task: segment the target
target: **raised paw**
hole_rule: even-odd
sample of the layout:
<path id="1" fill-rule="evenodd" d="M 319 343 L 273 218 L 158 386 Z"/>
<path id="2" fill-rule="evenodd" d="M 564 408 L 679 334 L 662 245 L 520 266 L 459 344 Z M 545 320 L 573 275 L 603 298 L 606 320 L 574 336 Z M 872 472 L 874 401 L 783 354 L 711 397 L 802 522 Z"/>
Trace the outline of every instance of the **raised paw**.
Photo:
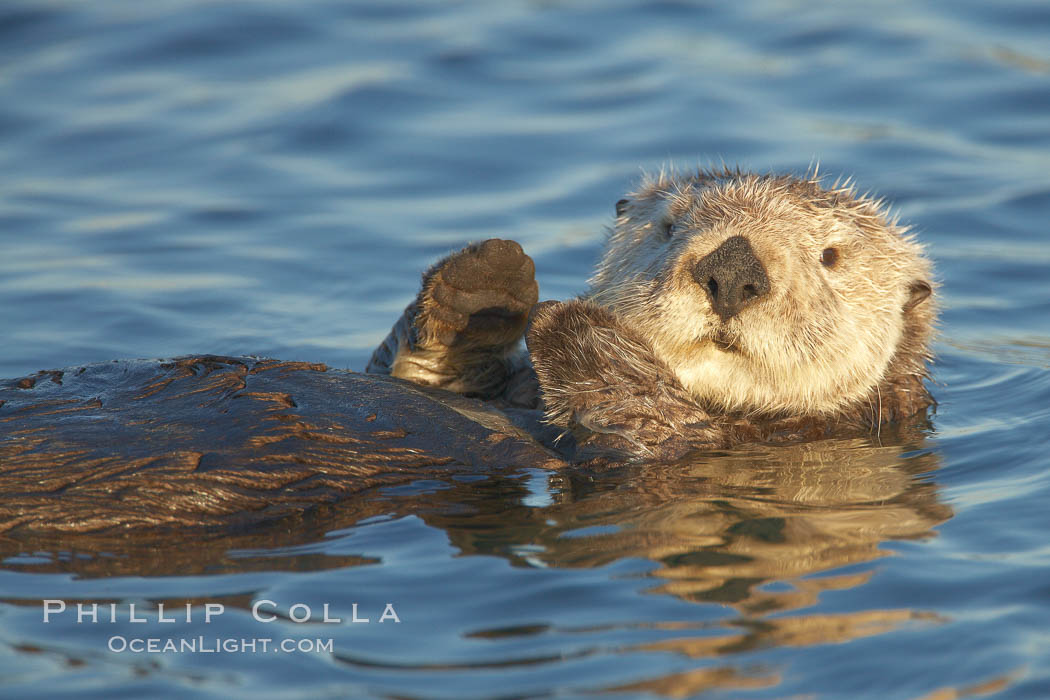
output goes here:
<path id="1" fill-rule="evenodd" d="M 468 247 L 439 262 L 425 274 L 419 313 L 416 322 L 421 341 L 426 345 L 437 343 L 445 347 L 458 349 L 491 348 L 495 349 L 515 343 L 524 333 L 529 311 L 538 299 L 538 289 L 534 276 L 534 263 L 517 242 L 507 240 L 491 239 Z"/>

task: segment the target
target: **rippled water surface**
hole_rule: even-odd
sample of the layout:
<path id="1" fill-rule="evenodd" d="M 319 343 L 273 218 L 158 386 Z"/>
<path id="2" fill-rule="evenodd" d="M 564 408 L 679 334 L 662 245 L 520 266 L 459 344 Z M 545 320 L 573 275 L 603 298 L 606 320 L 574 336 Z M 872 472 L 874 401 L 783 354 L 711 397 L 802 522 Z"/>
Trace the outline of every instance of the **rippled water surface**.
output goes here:
<path id="1" fill-rule="evenodd" d="M 856 440 L 744 449 L 680 463 L 593 474 L 511 470 L 482 477 L 421 482 L 343 504 L 275 529 L 178 541 L 143 538 L 7 540 L 0 570 L 0 695 L 15 697 L 378 697 L 396 698 L 585 697 L 881 698 L 1050 697 L 1050 439 L 1050 6 L 1039 2 L 526 2 L 12 2 L 0 6 L 0 377 L 114 358 L 206 353 L 265 355 L 359 369 L 415 291 L 420 269 L 451 248 L 492 235 L 519 240 L 535 260 L 544 299 L 581 292 L 615 202 L 644 169 L 726 162 L 761 170 L 803 171 L 812 164 L 887 197 L 919 232 L 938 266 L 944 310 L 934 389 L 940 404 L 929 431 L 902 430 Z M 113 637 L 332 640 L 330 647 L 295 653 L 118 653 L 109 649 Z M 42 599 L 104 604 L 94 625 L 68 611 L 43 624 Z M 157 621 L 158 604 L 175 611 L 173 624 Z M 390 602 L 401 622 L 378 621 Z M 224 612 L 204 623 L 209 603 Z"/>

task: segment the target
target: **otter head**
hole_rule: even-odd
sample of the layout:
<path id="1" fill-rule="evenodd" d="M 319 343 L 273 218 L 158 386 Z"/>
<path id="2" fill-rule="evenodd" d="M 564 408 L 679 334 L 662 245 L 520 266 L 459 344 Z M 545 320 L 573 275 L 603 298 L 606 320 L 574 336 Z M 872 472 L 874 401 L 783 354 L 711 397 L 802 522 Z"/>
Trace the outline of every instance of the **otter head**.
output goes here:
<path id="1" fill-rule="evenodd" d="M 828 415 L 866 398 L 896 374 L 924 375 L 933 311 L 929 266 L 918 244 L 883 209 L 881 202 L 857 195 L 850 187 L 823 188 L 818 180 L 725 172 L 682 176 L 661 175 L 647 180 L 639 190 L 617 204 L 617 218 L 587 296 L 639 330 L 652 344 L 654 351 L 698 401 L 712 408 L 749 413 Z"/>

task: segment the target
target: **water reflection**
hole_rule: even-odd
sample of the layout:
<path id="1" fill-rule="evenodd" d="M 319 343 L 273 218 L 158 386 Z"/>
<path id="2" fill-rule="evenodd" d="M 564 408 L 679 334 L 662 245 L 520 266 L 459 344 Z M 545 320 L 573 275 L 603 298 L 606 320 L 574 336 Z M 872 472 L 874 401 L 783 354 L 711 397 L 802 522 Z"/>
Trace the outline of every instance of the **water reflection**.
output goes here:
<path id="1" fill-rule="evenodd" d="M 863 440 L 833 440 L 696 458 L 678 463 L 651 465 L 634 470 L 614 487 L 610 481 L 570 479 L 570 502 L 546 509 L 545 516 L 557 523 L 542 530 L 534 540 L 543 545 L 542 560 L 552 566 L 594 566 L 625 557 L 643 557 L 661 564 L 651 575 L 662 582 L 653 590 L 693 601 L 729 604 L 746 614 L 757 614 L 812 605 L 822 589 L 859 586 L 870 574 L 809 578 L 805 576 L 886 556 L 880 545 L 887 539 L 911 539 L 931 536 L 933 527 L 952 516 L 951 509 L 937 501 L 935 485 L 918 476 L 937 468 L 936 455 L 926 452 L 902 459 L 899 446 L 872 447 Z M 579 537 L 571 536 L 575 529 L 616 523 L 618 532 Z M 773 581 L 791 582 L 791 591 L 762 589 L 762 584 Z"/>
<path id="2" fill-rule="evenodd" d="M 511 552 L 527 531 L 529 554 L 515 554 L 524 565 L 558 567 L 597 567 L 625 558 L 643 558 L 656 562 L 650 593 L 698 603 L 730 606 L 737 614 L 715 625 L 661 623 L 665 638 L 632 646 L 622 652 L 670 652 L 696 660 L 700 668 L 607 688 L 612 691 L 643 691 L 680 698 L 712 688 L 744 690 L 780 685 L 780 674 L 768 668 L 746 668 L 723 661 L 754 650 L 839 643 L 892 631 L 903 625 L 940 620 L 935 614 L 919 610 L 887 609 L 855 601 L 849 612 L 828 614 L 810 611 L 824 592 L 864 586 L 878 572 L 856 566 L 891 554 L 886 541 L 932 537 L 936 526 L 952 516 L 952 510 L 938 500 L 937 487 L 926 475 L 939 467 L 937 455 L 892 438 L 879 447 L 854 438 L 697 457 L 672 464 L 652 464 L 600 475 L 559 475 L 556 503 L 540 509 L 519 509 L 491 515 L 488 528 L 480 528 L 481 516 L 437 516 L 427 521 L 446 529 L 460 548 L 468 552 Z"/>

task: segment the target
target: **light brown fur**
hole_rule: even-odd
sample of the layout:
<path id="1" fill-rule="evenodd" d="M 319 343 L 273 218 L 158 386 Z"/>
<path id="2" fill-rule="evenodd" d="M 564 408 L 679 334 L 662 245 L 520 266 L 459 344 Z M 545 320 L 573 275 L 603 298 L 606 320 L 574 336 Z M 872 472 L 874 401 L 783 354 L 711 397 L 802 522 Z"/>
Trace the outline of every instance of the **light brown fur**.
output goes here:
<path id="1" fill-rule="evenodd" d="M 485 396 L 500 399 L 507 410 L 537 406 L 523 386 L 538 383 L 548 423 L 573 433 L 580 448 L 572 458 L 587 458 L 594 449 L 652 457 L 675 455 L 694 447 L 725 446 L 744 441 L 779 441 L 822 436 L 842 427 L 878 430 L 881 423 L 916 414 L 932 403 L 924 384 L 936 309 L 931 296 L 930 266 L 916 240 L 887 213 L 881 201 L 861 196 L 848 186 L 824 187 L 817 178 L 704 171 L 689 176 L 659 174 L 617 205 L 617 218 L 587 293 L 572 302 L 548 302 L 534 308 L 527 334 L 529 359 L 506 360 L 510 341 L 520 333 L 520 304 L 495 333 L 501 343 L 490 351 L 475 341 L 468 322 L 443 341 L 428 326 L 454 306 L 471 315 L 460 297 L 435 298 L 432 279 L 463 266 L 520 268 L 521 251 L 501 241 L 471 247 L 441 262 L 427 274 L 422 292 L 374 358 L 370 371 L 387 371 L 419 382 L 418 372 L 399 372 L 422 357 L 460 370 L 445 386 L 477 385 L 471 371 L 489 355 L 500 358 L 504 383 L 486 388 Z M 723 260 L 713 253 L 734 245 L 751 269 L 760 269 L 762 292 L 741 307 L 720 310 L 698 276 L 705 262 Z M 484 285 L 494 297 L 523 299 L 528 280 L 491 275 Z M 445 362 L 463 345 L 471 348 L 471 363 Z"/>
<path id="2" fill-rule="evenodd" d="M 679 177 L 662 174 L 649 179 L 631 197 L 617 220 L 585 298 L 609 310 L 650 341 L 655 352 L 696 399 L 715 410 L 772 415 L 835 415 L 878 397 L 879 385 L 896 386 L 924 376 L 935 309 L 930 300 L 906 309 L 915 283 L 929 284 L 930 268 L 915 240 L 885 212 L 882 202 L 858 195 L 849 187 L 822 188 L 818 180 L 724 172 Z M 772 291 L 751 308 L 722 324 L 688 272 L 691 265 L 734 235 L 747 238 L 772 279 Z M 822 250 L 835 247 L 840 259 L 832 270 L 821 265 Z M 715 341 L 721 335 L 734 349 L 727 353 Z"/>

